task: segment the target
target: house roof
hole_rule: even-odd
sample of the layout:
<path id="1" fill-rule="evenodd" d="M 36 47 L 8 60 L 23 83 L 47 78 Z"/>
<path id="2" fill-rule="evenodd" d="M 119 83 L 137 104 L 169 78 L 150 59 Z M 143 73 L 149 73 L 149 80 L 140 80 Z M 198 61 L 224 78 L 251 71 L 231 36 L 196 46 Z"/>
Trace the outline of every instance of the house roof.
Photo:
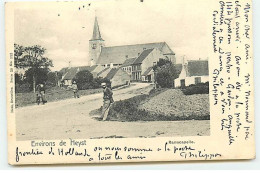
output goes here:
<path id="1" fill-rule="evenodd" d="M 72 80 L 74 78 L 78 71 L 78 68 L 74 67 L 71 68 L 67 70 L 69 71 L 64 75 L 64 76 L 62 80 Z"/>
<path id="2" fill-rule="evenodd" d="M 177 79 L 178 78 L 182 70 L 182 64 L 176 64 L 175 67 L 177 75 Z"/>
<path id="3" fill-rule="evenodd" d="M 113 78 L 119 69 L 120 68 L 112 68 L 107 75 L 106 78 L 110 80 Z"/>
<path id="4" fill-rule="evenodd" d="M 109 69 L 109 67 L 105 68 L 99 72 L 97 73 L 97 77 L 98 76 Z"/>
<path id="5" fill-rule="evenodd" d="M 87 70 L 91 72 L 98 66 L 96 65 L 94 66 L 84 66 L 72 67 L 67 69 L 67 74 L 66 72 L 62 80 L 72 80 L 76 75 L 79 71 Z"/>
<path id="6" fill-rule="evenodd" d="M 65 67 L 63 68 L 59 71 L 63 76 L 67 71 L 68 69 L 68 67 Z"/>
<path id="7" fill-rule="evenodd" d="M 193 61 L 188 61 L 188 72 L 189 76 L 208 76 L 209 74 L 208 65 L 208 61 L 206 60 L 191 60 Z"/>
<path id="8" fill-rule="evenodd" d="M 142 63 L 142 61 L 155 49 L 151 48 L 153 49 L 148 49 L 143 51 L 140 55 L 134 62 L 133 64 L 138 64 Z"/>
<path id="9" fill-rule="evenodd" d="M 97 64 L 99 64 L 103 65 L 112 63 L 117 64 L 123 64 L 127 58 L 134 58 L 139 56 L 144 50 L 149 49 L 156 48 L 163 52 L 163 54 L 174 54 L 173 52 L 165 42 L 159 42 L 157 43 L 138 44 L 132 45 L 117 46 L 109 47 L 102 47 L 101 53 L 97 61 Z"/>
<path id="10" fill-rule="evenodd" d="M 150 67 L 141 75 L 146 76 L 152 71 L 153 67 Z"/>
<path id="11" fill-rule="evenodd" d="M 123 63 L 121 67 L 124 67 L 129 66 L 133 64 L 136 58 L 129 58 L 127 59 L 126 59 L 124 63 Z"/>

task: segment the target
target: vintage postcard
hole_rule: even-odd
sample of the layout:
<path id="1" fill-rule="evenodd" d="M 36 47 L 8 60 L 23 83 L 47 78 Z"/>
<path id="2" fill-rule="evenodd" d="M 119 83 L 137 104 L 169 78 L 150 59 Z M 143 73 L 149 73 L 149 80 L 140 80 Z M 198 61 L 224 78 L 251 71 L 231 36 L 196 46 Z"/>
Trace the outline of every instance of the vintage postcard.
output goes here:
<path id="1" fill-rule="evenodd" d="M 5 9 L 7 92 L 8 142 L 8 159 L 10 165 L 35 164 L 96 163 L 165 161 L 248 159 L 255 159 L 254 107 L 252 1 L 248 0 L 108 0 L 90 1 L 20 2 L 6 2 Z"/>

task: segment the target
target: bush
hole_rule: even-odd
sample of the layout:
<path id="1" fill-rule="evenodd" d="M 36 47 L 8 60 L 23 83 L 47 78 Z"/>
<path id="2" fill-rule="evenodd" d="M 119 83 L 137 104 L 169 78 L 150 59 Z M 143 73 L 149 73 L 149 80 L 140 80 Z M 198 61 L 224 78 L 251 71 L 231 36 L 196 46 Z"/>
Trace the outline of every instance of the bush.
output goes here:
<path id="1" fill-rule="evenodd" d="M 19 83 L 15 84 L 15 93 L 26 93 L 32 91 L 32 89 L 31 84 L 28 83 L 18 84 Z"/>
<path id="2" fill-rule="evenodd" d="M 111 83 L 109 79 L 105 78 L 97 77 L 98 78 L 93 78 L 93 74 L 88 71 L 89 70 L 86 70 L 78 72 L 73 80 L 74 82 L 75 80 L 78 86 L 78 89 L 81 90 L 92 89 L 101 88 L 101 83 L 105 82 L 106 84 L 107 82 L 108 86 L 112 84 Z"/>
<path id="3" fill-rule="evenodd" d="M 191 85 L 186 87 L 183 89 L 182 88 L 182 92 L 186 95 L 201 94 L 209 94 L 209 82 L 205 82 L 207 83 L 200 83 L 195 85 Z"/>
<path id="4" fill-rule="evenodd" d="M 87 70 L 83 70 L 83 71 L 78 72 L 73 80 L 74 81 L 76 81 L 77 85 L 79 90 L 90 89 L 92 87 L 93 83 L 93 74 Z"/>
<path id="5" fill-rule="evenodd" d="M 122 121 L 135 121 L 143 119 L 145 119 L 145 117 L 149 117 L 148 112 L 146 112 L 143 110 L 139 110 L 138 107 L 139 104 L 149 96 L 147 95 L 140 95 L 129 99 L 121 101 L 121 100 L 114 103 L 109 110 L 109 117 L 117 118 Z"/>

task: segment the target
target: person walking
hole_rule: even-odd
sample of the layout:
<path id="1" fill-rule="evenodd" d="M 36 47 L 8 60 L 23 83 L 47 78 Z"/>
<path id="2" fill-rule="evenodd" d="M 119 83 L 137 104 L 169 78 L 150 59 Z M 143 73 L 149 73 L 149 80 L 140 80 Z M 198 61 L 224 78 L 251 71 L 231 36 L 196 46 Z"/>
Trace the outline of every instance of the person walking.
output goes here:
<path id="1" fill-rule="evenodd" d="M 102 114 L 101 119 L 102 117 L 103 121 L 106 121 L 107 119 L 108 114 L 109 110 L 109 108 L 114 101 L 112 96 L 113 94 L 112 90 L 108 86 L 106 83 L 102 83 L 101 85 L 103 89 L 103 101 Z"/>
<path id="2" fill-rule="evenodd" d="M 47 103 L 47 101 L 45 95 L 46 91 L 44 85 L 43 84 L 39 84 L 36 89 L 37 91 L 37 101 L 39 106 L 40 100 L 41 99 L 43 104 Z"/>
<path id="3" fill-rule="evenodd" d="M 72 89 L 74 93 L 74 98 L 79 98 L 78 89 L 76 82 L 77 81 L 73 81 L 72 88 Z"/>

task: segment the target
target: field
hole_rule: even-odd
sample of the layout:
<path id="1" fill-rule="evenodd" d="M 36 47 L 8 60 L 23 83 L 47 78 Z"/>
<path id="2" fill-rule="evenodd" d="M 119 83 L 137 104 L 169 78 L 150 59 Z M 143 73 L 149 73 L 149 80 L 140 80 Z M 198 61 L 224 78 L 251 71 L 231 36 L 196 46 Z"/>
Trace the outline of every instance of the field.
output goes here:
<path id="1" fill-rule="evenodd" d="M 75 97 L 74 96 L 74 94 L 72 90 L 63 88 L 55 87 L 50 88 L 46 89 L 46 98 L 48 102 L 51 102 Z M 16 93 L 15 96 L 16 102 L 15 100 L 16 106 L 15 104 L 16 108 L 25 106 L 30 105 L 36 104 L 36 94 L 32 92 L 27 92 L 29 93 Z M 80 96 L 92 94 L 98 93 L 102 92 L 102 88 L 98 88 L 98 89 L 79 90 L 79 94 Z"/>

